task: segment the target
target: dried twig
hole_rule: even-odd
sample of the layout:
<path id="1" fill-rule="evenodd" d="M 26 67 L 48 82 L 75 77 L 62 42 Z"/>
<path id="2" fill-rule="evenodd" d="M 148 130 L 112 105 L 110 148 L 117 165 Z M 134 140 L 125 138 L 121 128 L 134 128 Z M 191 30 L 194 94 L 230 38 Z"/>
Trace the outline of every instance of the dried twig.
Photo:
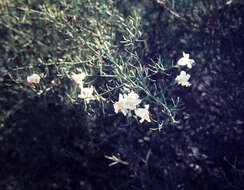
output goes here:
<path id="1" fill-rule="evenodd" d="M 167 6 L 166 4 L 166 0 L 156 0 L 157 2 L 158 3 L 162 5 L 169 13 L 182 22 L 186 24 L 190 27 L 198 30 L 200 29 L 200 26 L 192 21 L 190 21 L 185 18 L 181 16 L 176 12 L 172 9 Z"/>
<path id="2" fill-rule="evenodd" d="M 126 165 L 128 165 L 128 162 L 124 161 L 123 161 L 119 158 L 117 158 L 117 157 L 113 155 L 114 156 L 106 156 L 104 157 L 115 162 L 110 163 L 109 166 L 112 166 L 119 163 Z"/>

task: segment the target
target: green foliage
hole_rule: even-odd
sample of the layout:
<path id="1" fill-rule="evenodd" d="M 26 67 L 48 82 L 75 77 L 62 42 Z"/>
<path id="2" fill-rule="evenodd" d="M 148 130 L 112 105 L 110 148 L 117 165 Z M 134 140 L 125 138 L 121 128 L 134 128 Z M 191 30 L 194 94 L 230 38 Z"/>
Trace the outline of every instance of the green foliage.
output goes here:
<path id="1" fill-rule="evenodd" d="M 242 114 L 244 110 L 243 61 L 243 5 L 240 1 L 210 0 L 150 0 L 135 1 L 89 0 L 40 1 L 36 0 L 2 0 L 0 4 L 0 144 L 1 157 L 0 189 L 81 189 L 227 189 L 243 189 L 243 143 Z M 142 101 L 139 108 L 149 104 L 150 122 L 140 123 L 140 118 L 136 116 L 134 111 L 129 110 L 126 116 L 121 113 L 115 113 L 114 105 L 119 99 L 120 94 L 127 94 L 134 91 Z M 182 69 L 191 74 L 191 88 L 182 87 L 176 84 L 175 78 Z M 190 57 L 196 62 L 192 69 L 175 66 L 183 52 L 190 53 Z M 96 99 L 89 102 L 79 97 L 85 88 L 93 86 Z M 74 73 L 86 73 L 83 89 L 71 78 Z M 26 78 L 34 73 L 42 77 L 39 84 L 28 83 Z"/>
<path id="2" fill-rule="evenodd" d="M 95 85 L 95 88 L 98 93 L 98 100 L 112 104 L 111 100 L 107 99 L 109 96 L 114 102 L 116 97 L 123 87 L 127 87 L 128 90 L 133 90 L 140 94 L 146 95 L 145 99 L 157 107 L 156 118 L 157 123 L 160 117 L 160 123 L 177 123 L 174 117 L 176 113 L 178 101 L 172 99 L 172 93 L 166 95 L 167 89 L 161 89 L 158 93 L 157 91 L 160 85 L 155 83 L 156 80 L 149 85 L 151 76 L 158 74 L 165 63 L 160 62 L 155 69 L 150 72 L 146 67 L 141 65 L 141 55 L 138 55 L 137 50 L 141 48 L 143 42 L 140 19 L 136 12 L 131 16 L 125 19 L 119 12 L 112 1 L 105 2 L 101 3 L 96 1 L 82 1 L 74 2 L 65 1 L 55 4 L 48 2 L 37 4 L 32 9 L 32 4 L 28 5 L 18 2 L 18 9 L 3 4 L 2 8 L 5 12 L 1 22 L 3 30 L 9 30 L 8 34 L 1 42 L 6 44 L 4 49 L 2 55 L 12 55 L 12 60 L 9 56 L 6 58 L 2 57 L 3 69 L 8 72 L 2 74 L 7 76 L 13 81 L 18 84 L 25 85 L 26 77 L 32 73 L 39 73 L 42 79 L 38 89 L 35 89 L 37 95 L 46 95 L 52 93 L 57 93 L 60 98 L 68 104 L 75 103 L 77 99 L 77 94 L 78 88 L 74 88 L 68 80 L 74 72 L 84 72 L 88 74 L 88 78 L 87 85 Z M 89 112 L 93 113 L 93 117 L 96 118 L 96 114 L 99 115 L 99 105 L 97 111 L 94 106 Z M 161 118 L 162 112 L 167 116 Z M 108 110 L 114 110 L 111 105 Z M 60 84 L 54 85 L 58 80 Z M 120 44 L 117 39 L 121 39 Z M 166 118 L 169 117 L 171 121 Z"/>

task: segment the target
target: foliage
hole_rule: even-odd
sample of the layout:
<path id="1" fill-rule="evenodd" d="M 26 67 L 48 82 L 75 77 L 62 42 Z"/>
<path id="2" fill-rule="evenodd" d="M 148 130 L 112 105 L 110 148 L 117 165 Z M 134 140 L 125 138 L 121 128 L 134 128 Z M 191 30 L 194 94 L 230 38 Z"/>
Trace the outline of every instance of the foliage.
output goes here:
<path id="1" fill-rule="evenodd" d="M 0 137 L 1 163 L 3 167 L 0 171 L 1 180 L 0 187 L 4 189 L 116 189 L 243 189 L 243 153 L 242 149 L 243 123 L 243 63 L 243 25 L 242 18 L 243 6 L 237 1 L 227 2 L 223 0 L 207 1 L 200 0 L 196 1 L 152 0 L 135 1 L 89 0 L 40 1 L 36 0 L 23 1 L 2 0 L 0 4 L 0 44 L 0 102 L 1 106 L 0 119 Z M 136 110 L 130 108 L 127 114 L 115 113 L 114 105 L 119 99 L 120 93 L 125 97 L 131 92 L 135 92 L 141 101 Z M 177 61 L 182 57 L 182 52 L 189 53 L 196 63 L 176 65 Z M 81 95 L 85 88 L 95 88 L 93 94 L 96 100 L 86 101 Z M 137 113 L 149 105 L 150 118 L 141 123 Z M 86 75 L 81 87 L 72 77 L 73 73 Z M 27 77 L 37 73 L 41 78 L 39 83 L 28 83 Z M 178 85 L 176 80 L 180 73 L 184 73 L 183 86 Z"/>
<path id="2" fill-rule="evenodd" d="M 173 123 L 176 123 L 173 110 L 175 105 L 171 103 L 172 111 L 167 104 L 171 99 L 170 95 L 166 95 L 167 91 L 161 89 L 156 96 L 156 93 L 158 87 L 155 82 L 151 82 L 155 88 L 148 89 L 149 85 L 150 77 L 159 73 L 165 63 L 160 62 L 154 69 L 149 69 L 141 65 L 139 56 L 135 50 L 140 47 L 140 40 L 142 33 L 140 30 L 140 18 L 137 16 L 124 19 L 113 6 L 112 1 L 104 2 L 104 5 L 94 1 L 79 1 L 74 4 L 70 4 L 67 0 L 56 4 L 52 4 L 48 2 L 38 5 L 36 9 L 21 3 L 17 9 L 19 14 L 17 20 L 13 19 L 13 7 L 8 8 L 5 4 L 2 9 L 6 12 L 2 19 L 2 30 L 9 30 L 8 35 L 1 41 L 6 44 L 4 49 L 2 55 L 10 55 L 6 58 L 2 57 L 3 61 L 3 76 L 9 76 L 10 80 L 25 86 L 26 77 L 32 73 L 38 72 L 41 75 L 42 81 L 36 90 L 38 95 L 45 96 L 47 93 L 55 91 L 57 86 L 63 89 L 58 92 L 62 100 L 68 104 L 76 102 L 78 88 L 73 87 L 68 80 L 73 72 L 84 72 L 88 75 L 86 85 L 95 85 L 98 101 L 104 105 L 110 101 L 108 97 L 113 99 L 122 87 L 142 93 L 157 106 L 161 107 L 159 111 L 162 111 L 169 116 Z M 122 38 L 121 42 L 124 46 L 118 46 L 117 38 Z M 93 115 L 100 114 L 96 109 L 92 109 Z M 109 110 L 113 110 L 110 106 Z"/>

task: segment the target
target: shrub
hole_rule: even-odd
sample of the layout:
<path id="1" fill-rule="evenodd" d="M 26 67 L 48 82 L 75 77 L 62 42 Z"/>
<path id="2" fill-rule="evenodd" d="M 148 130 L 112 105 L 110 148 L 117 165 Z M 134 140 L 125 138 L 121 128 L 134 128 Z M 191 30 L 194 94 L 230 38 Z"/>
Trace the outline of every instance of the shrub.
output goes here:
<path id="1" fill-rule="evenodd" d="M 36 1 L 1 1 L 0 33 L 4 36 L 0 39 L 0 52 L 1 117 L 1 162 L 4 166 L 1 172 L 1 188 L 32 189 L 138 189 L 220 189 L 241 188 L 243 173 L 241 169 L 242 162 L 234 161 L 242 159 L 241 148 L 235 148 L 236 152 L 229 153 L 233 146 L 238 147 L 243 132 L 240 127 L 243 123 L 241 116 L 243 110 L 242 67 L 240 61 L 243 56 L 241 44 L 242 30 L 241 14 L 243 7 L 235 1 L 229 4 L 224 1 L 147 1 L 114 1 L 110 0 L 98 1 L 89 0 L 81 1 Z M 8 171 L 8 176 L 4 175 L 3 170 Z M 208 181 L 203 186 L 202 181 Z"/>

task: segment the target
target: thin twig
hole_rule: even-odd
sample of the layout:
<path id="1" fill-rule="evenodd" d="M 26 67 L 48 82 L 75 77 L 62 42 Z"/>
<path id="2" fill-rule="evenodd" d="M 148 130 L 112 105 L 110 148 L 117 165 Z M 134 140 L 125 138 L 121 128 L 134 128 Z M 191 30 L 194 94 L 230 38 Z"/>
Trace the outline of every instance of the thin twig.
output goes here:
<path id="1" fill-rule="evenodd" d="M 200 28 L 200 26 L 192 21 L 190 21 L 185 18 L 181 16 L 176 12 L 172 9 L 167 6 L 166 4 L 166 0 L 156 0 L 157 2 L 158 3 L 162 5 L 169 13 L 182 22 L 183 22 L 189 26 L 189 27 L 199 30 Z"/>

